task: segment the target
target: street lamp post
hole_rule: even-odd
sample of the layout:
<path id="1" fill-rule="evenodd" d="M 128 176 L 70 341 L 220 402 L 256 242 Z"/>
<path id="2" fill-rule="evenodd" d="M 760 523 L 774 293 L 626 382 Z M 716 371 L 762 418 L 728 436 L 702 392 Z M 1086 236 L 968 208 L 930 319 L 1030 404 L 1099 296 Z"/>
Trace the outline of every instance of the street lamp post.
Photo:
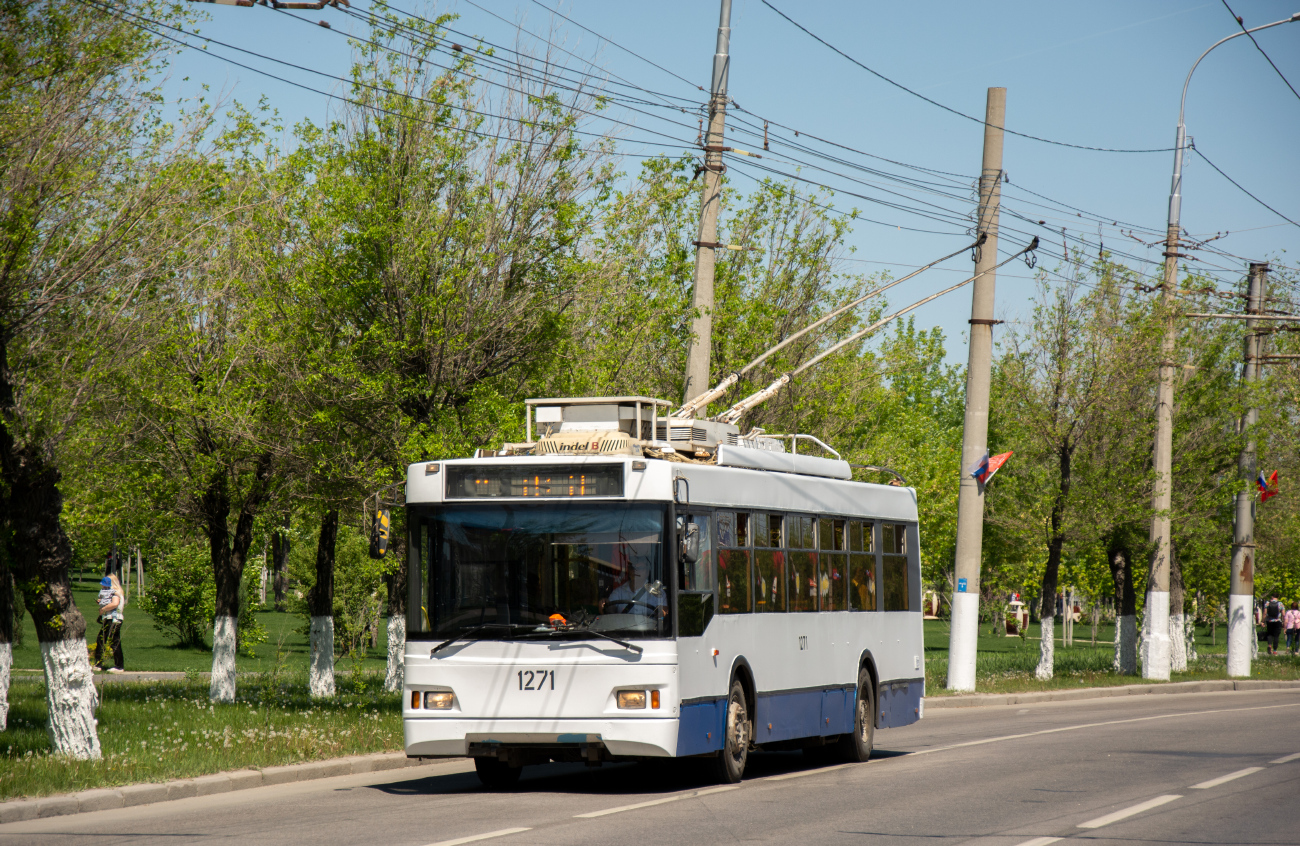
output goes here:
<path id="1" fill-rule="evenodd" d="M 1176 287 L 1179 252 L 1182 165 L 1186 139 L 1184 117 L 1187 89 L 1195 69 L 1208 53 L 1233 38 L 1283 24 L 1300 21 L 1300 12 L 1286 19 L 1234 33 L 1216 42 L 1199 56 L 1188 73 L 1182 92 L 1177 130 L 1173 173 L 1169 206 L 1162 299 L 1165 323 L 1157 404 L 1157 429 L 1154 452 L 1156 478 L 1153 493 L 1153 513 L 1151 530 L 1152 558 L 1146 609 L 1149 637 L 1144 646 L 1143 676 L 1147 678 L 1167 680 L 1170 676 L 1169 599 L 1169 573 L 1173 382 L 1176 329 L 1174 317 L 1174 292 Z M 1233 635 L 1233 616 L 1230 608 L 1229 634 L 1230 654 Z M 1238 627 L 1238 637 L 1245 636 L 1247 629 Z"/>

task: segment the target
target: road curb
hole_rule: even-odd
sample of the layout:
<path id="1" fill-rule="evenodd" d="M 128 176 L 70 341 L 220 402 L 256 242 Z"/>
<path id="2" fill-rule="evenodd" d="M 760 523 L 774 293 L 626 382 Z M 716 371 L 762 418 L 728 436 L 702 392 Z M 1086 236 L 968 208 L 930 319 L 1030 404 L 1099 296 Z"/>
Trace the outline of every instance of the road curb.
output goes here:
<path id="1" fill-rule="evenodd" d="M 0 824 L 58 816 L 136 806 L 178 799 L 206 796 L 254 788 L 343 775 L 370 773 L 433 764 L 437 759 L 410 759 L 401 751 L 310 762 L 299 764 L 232 771 L 161 783 L 147 783 L 29 799 L 12 800 L 0 803 Z"/>
<path id="2" fill-rule="evenodd" d="M 1033 692 L 1010 694 L 968 694 L 925 698 L 925 710 L 1028 704 L 1061 701 L 1072 701 L 1130 696 L 1208 693 L 1213 692 L 1300 689 L 1300 681 L 1266 680 L 1213 680 L 1205 681 L 1127 685 L 1108 687 Z"/>

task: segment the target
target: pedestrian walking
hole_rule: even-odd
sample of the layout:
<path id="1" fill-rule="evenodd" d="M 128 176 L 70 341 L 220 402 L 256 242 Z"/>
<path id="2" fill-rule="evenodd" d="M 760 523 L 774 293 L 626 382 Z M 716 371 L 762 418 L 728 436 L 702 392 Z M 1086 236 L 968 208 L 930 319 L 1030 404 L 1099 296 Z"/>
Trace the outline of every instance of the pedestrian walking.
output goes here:
<path id="1" fill-rule="evenodd" d="M 1276 655 L 1283 628 L 1284 614 L 1284 605 L 1274 593 L 1264 607 L 1264 618 L 1269 655 Z"/>
<path id="2" fill-rule="evenodd" d="M 104 671 L 105 649 L 111 650 L 113 659 L 113 667 L 107 670 L 112 673 L 124 673 L 124 661 L 120 638 L 126 602 L 126 595 L 115 573 L 104 577 L 101 581 L 101 591 L 97 594 L 100 628 L 97 638 L 94 656 L 95 669 Z"/>
<path id="3" fill-rule="evenodd" d="M 1300 649 L 1300 602 L 1293 601 L 1290 609 L 1285 613 L 1284 621 L 1286 632 L 1286 643 L 1290 652 L 1294 657 Z"/>

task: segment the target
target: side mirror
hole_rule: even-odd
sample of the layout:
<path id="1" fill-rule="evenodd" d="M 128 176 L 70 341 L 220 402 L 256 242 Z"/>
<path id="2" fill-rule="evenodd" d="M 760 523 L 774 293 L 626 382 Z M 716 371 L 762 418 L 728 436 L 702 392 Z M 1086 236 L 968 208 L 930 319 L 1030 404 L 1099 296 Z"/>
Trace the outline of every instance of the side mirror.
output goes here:
<path id="1" fill-rule="evenodd" d="M 379 509 L 372 522 L 369 553 L 371 559 L 381 559 L 385 556 L 390 536 L 391 515 L 389 509 Z"/>
<path id="2" fill-rule="evenodd" d="M 680 555 L 682 561 L 687 564 L 694 564 L 700 558 L 700 528 L 698 524 L 688 523 L 685 528 L 685 532 L 682 541 Z"/>

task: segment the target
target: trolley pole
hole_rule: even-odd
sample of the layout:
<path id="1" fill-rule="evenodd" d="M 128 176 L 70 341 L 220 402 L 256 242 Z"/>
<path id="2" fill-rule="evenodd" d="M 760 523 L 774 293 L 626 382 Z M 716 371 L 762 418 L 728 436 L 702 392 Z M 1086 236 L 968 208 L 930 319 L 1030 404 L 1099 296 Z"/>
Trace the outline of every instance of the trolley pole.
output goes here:
<path id="1" fill-rule="evenodd" d="M 989 88 L 987 95 L 982 169 L 980 179 L 977 235 L 988 236 L 976 252 L 976 278 L 973 284 L 963 442 L 958 495 L 958 510 L 949 659 L 947 686 L 950 690 L 971 691 L 975 690 L 976 652 L 979 624 L 979 594 L 984 502 L 983 489 L 969 471 L 986 453 L 988 422 L 996 266 L 1006 88 Z"/>
<path id="2" fill-rule="evenodd" d="M 722 0 L 710 92 L 708 127 L 704 140 L 704 160 L 700 218 L 697 240 L 692 304 L 695 314 L 692 325 L 692 338 L 688 354 L 684 401 L 688 401 L 710 388 L 712 312 L 714 305 L 714 284 L 717 241 L 717 224 L 721 194 L 721 176 L 725 169 L 722 158 L 729 64 L 729 48 L 731 0 Z"/>
<path id="3" fill-rule="evenodd" d="M 1247 436 L 1238 460 L 1239 474 L 1247 486 L 1236 495 L 1234 533 L 1231 564 L 1228 621 L 1227 674 L 1231 677 L 1249 677 L 1251 673 L 1252 647 L 1256 635 L 1253 621 L 1255 545 L 1253 540 L 1256 466 L 1256 445 L 1253 430 L 1258 418 L 1258 409 L 1252 406 L 1245 413 L 1240 424 L 1242 433 Z M 1247 320 L 1248 331 L 1244 343 L 1243 379 L 1248 389 L 1259 379 L 1261 336 L 1254 331 L 1259 325 L 1258 320 Z M 1267 263 L 1250 263 L 1247 313 L 1254 316 L 1262 311 Z"/>

